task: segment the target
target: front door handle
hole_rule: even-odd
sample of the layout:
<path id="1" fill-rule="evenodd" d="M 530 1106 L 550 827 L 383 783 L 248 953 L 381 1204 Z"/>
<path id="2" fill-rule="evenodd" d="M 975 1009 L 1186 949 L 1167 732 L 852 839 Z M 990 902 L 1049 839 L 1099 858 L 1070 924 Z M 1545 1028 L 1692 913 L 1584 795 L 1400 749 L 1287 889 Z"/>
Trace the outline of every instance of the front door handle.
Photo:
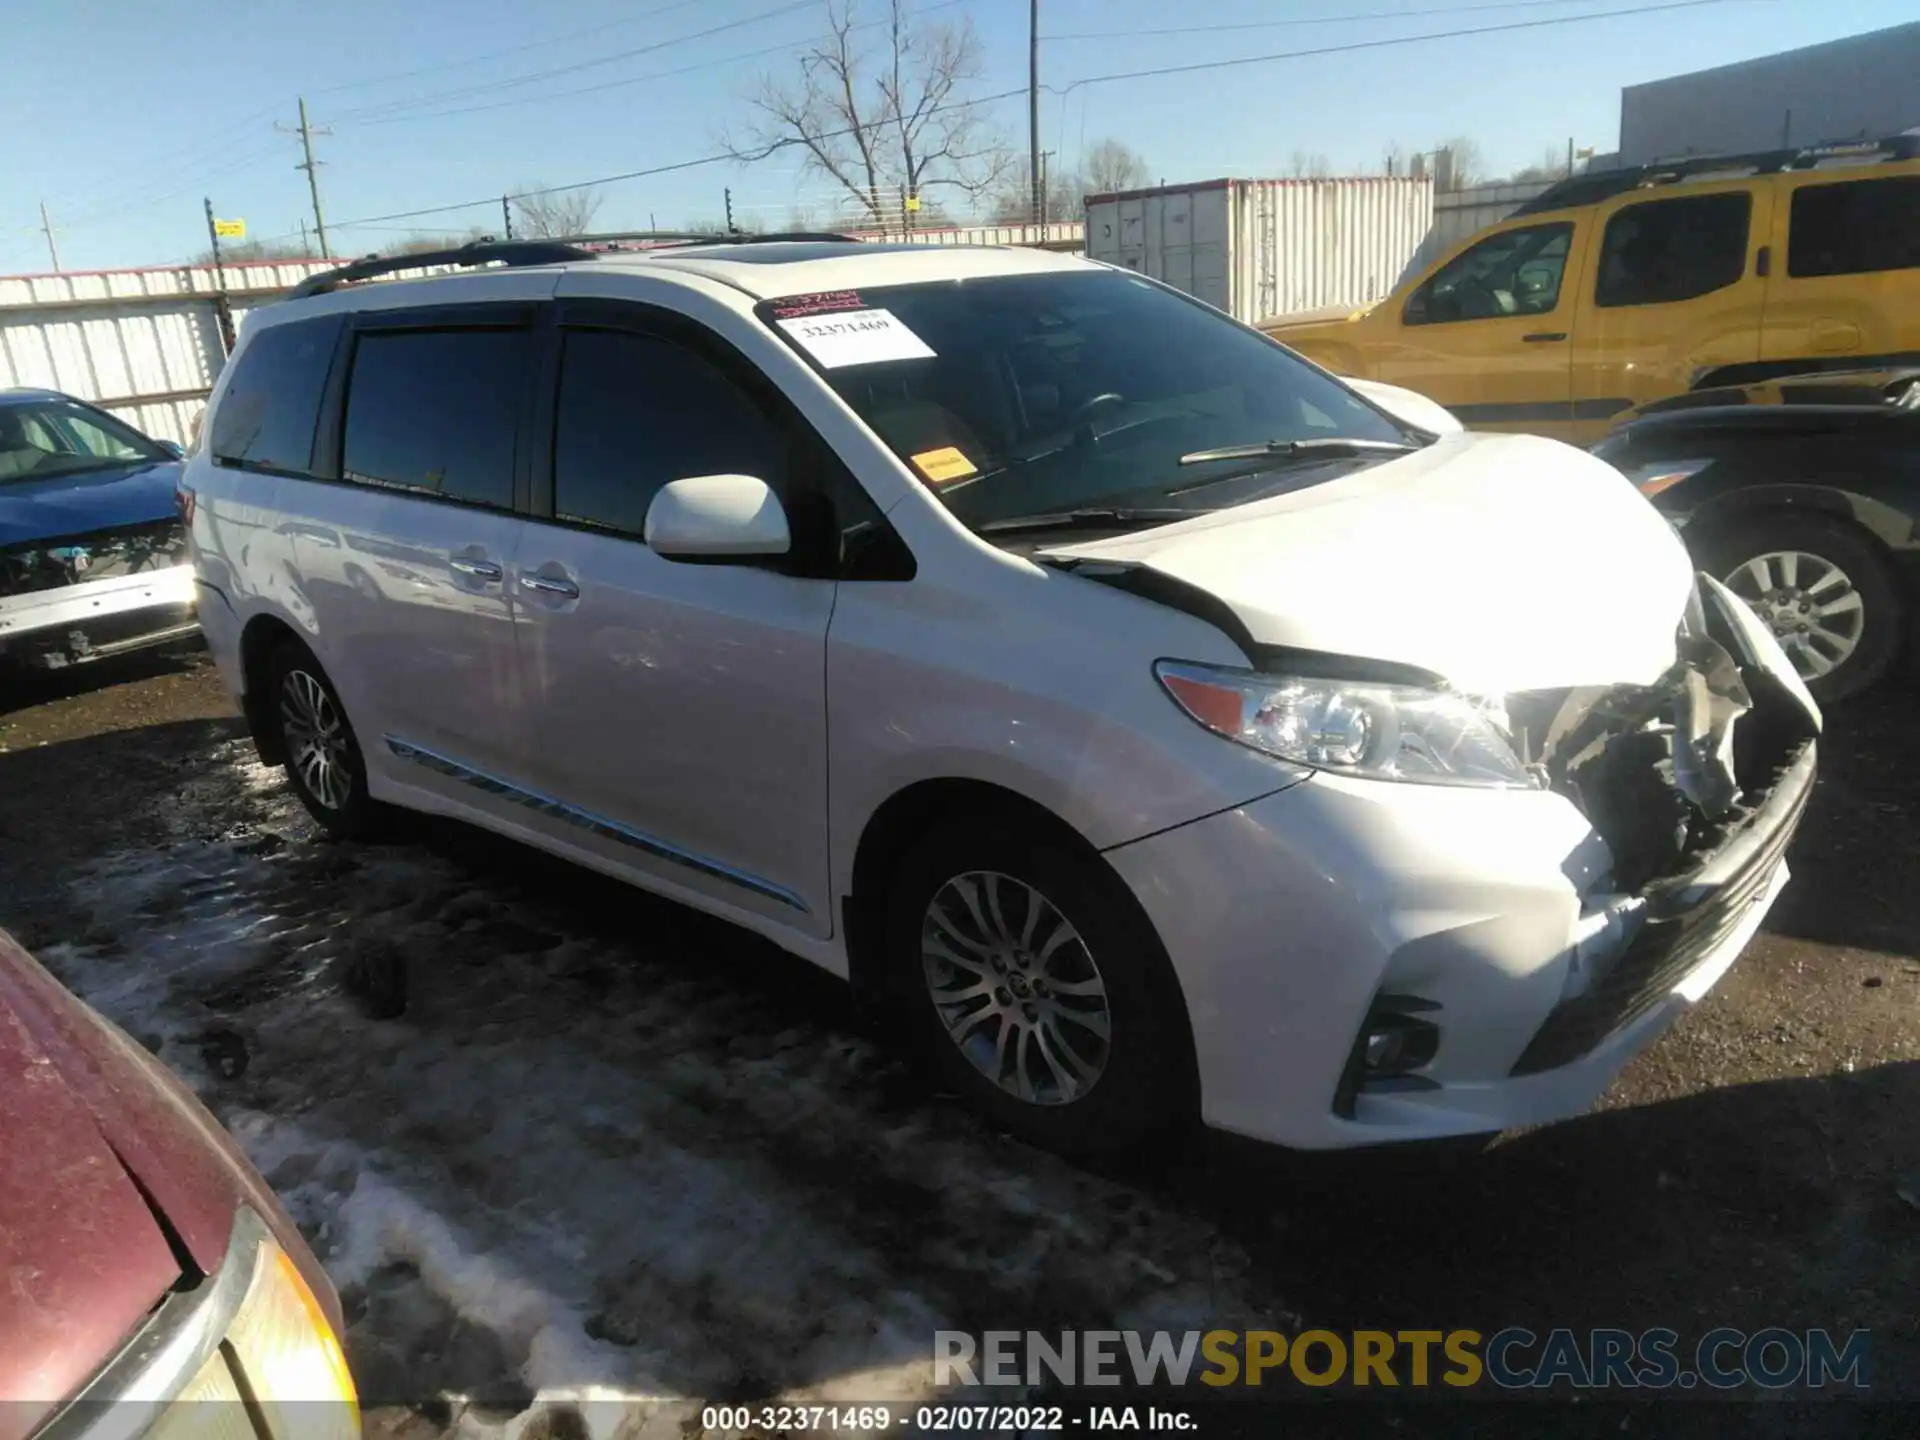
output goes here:
<path id="1" fill-rule="evenodd" d="M 577 599 L 580 593 L 577 584 L 569 579 L 538 574 L 521 574 L 519 584 L 526 590 L 565 599 Z"/>
<path id="2" fill-rule="evenodd" d="M 1523 343 L 1546 343 L 1563 341 L 1567 339 L 1567 332 L 1536 332 L 1522 336 Z"/>
<path id="3" fill-rule="evenodd" d="M 489 561 L 458 558 L 452 558 L 449 563 L 451 569 L 458 573 L 479 581 L 491 583 L 498 582 L 503 578 L 503 570 L 499 565 Z"/>

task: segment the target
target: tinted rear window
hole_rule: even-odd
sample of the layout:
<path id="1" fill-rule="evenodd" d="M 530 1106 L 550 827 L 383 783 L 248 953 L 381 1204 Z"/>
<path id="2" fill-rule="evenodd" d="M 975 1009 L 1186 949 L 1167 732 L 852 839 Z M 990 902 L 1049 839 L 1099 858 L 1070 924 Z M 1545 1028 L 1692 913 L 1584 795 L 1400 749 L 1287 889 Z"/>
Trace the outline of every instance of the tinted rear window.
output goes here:
<path id="1" fill-rule="evenodd" d="M 533 338 L 527 330 L 452 329 L 362 333 L 357 339 L 348 388 L 342 462 L 346 480 L 402 488 L 507 509 L 513 501 L 516 438 Z"/>
<path id="2" fill-rule="evenodd" d="M 1792 202 L 1788 254 L 1788 275 L 1798 278 L 1920 268 L 1920 176 L 1803 186 L 1795 191 Z"/>
<path id="3" fill-rule="evenodd" d="M 213 421 L 208 445 L 215 460 L 232 465 L 302 474 L 311 467 L 317 416 L 342 320 L 336 316 L 278 325 L 250 337 L 241 352 Z"/>
<path id="4" fill-rule="evenodd" d="M 1737 282 L 1745 272 L 1751 199 L 1745 191 L 1637 203 L 1620 209 L 1608 220 L 1603 241 L 1594 303 L 1602 308 L 1677 302 L 1702 296 Z"/>

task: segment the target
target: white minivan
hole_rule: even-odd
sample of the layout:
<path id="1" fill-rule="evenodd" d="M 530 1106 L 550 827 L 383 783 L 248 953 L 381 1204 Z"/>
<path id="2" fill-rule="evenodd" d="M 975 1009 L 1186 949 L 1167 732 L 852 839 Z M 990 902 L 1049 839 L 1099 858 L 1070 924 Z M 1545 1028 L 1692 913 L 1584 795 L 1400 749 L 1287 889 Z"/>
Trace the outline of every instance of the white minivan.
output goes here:
<path id="1" fill-rule="evenodd" d="M 466 819 L 739 923 L 853 982 L 912 1052 L 1014 1134 L 1074 1153 L 1119 1150 L 1191 1120 L 1298 1147 L 1334 1147 L 1492 1131 L 1583 1111 L 1628 1058 L 1729 968 L 1787 879 L 1782 856 L 1813 786 L 1818 711 L 1765 627 L 1726 589 L 1695 574 L 1669 525 L 1606 464 L 1551 440 L 1464 432 L 1353 389 L 1251 329 L 1140 275 L 1037 250 L 870 245 L 813 238 L 618 249 L 539 242 L 483 244 L 438 256 L 464 273 L 380 279 L 421 257 L 346 266 L 250 317 L 183 478 L 203 627 L 259 745 L 327 829 L 362 835 L 394 806 Z"/>

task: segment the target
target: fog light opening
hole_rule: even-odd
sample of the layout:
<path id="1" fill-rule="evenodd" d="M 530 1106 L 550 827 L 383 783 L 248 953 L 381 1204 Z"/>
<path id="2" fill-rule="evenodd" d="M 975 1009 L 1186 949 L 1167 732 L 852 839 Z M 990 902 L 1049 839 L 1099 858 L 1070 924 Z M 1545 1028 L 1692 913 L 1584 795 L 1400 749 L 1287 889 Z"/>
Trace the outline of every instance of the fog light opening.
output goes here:
<path id="1" fill-rule="evenodd" d="M 1420 1014 L 1439 1010 L 1438 1003 L 1412 995 L 1382 995 L 1377 997 L 1358 1033 L 1335 1097 L 1334 1112 L 1346 1119 L 1353 1116 L 1358 1095 L 1364 1090 L 1387 1091 L 1437 1088 L 1437 1082 L 1414 1073 L 1431 1062 L 1437 1053 L 1440 1032 L 1438 1025 Z"/>

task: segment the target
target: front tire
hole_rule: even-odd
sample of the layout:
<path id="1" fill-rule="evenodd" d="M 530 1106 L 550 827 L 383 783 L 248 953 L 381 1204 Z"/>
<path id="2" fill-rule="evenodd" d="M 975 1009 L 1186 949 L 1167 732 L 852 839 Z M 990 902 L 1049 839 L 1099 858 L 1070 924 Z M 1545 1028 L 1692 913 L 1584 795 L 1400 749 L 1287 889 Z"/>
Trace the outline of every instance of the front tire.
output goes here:
<path id="1" fill-rule="evenodd" d="M 270 669 L 272 716 L 278 730 L 287 776 L 298 799 L 321 827 L 336 838 L 373 839 L 384 827 L 388 811 L 368 794 L 364 755 L 335 688 L 307 647 L 289 640 L 274 652 Z"/>
<path id="2" fill-rule="evenodd" d="M 1851 698 L 1883 679 L 1899 657 L 1906 621 L 1899 579 L 1876 543 L 1852 524 L 1825 514 L 1777 511 L 1754 517 L 1700 545 L 1700 563 L 1744 600 L 1769 624 L 1811 692 L 1823 703 Z"/>
<path id="3" fill-rule="evenodd" d="M 945 824 L 912 847 L 893 876 L 883 937 L 895 1008 L 917 1055 L 1001 1129 L 1044 1148 L 1089 1160 L 1111 1156 L 1166 1134 L 1194 1114 L 1192 1046 L 1177 983 L 1157 936 L 1132 895 L 1100 860 L 1068 839 L 1023 821 L 981 820 Z"/>

